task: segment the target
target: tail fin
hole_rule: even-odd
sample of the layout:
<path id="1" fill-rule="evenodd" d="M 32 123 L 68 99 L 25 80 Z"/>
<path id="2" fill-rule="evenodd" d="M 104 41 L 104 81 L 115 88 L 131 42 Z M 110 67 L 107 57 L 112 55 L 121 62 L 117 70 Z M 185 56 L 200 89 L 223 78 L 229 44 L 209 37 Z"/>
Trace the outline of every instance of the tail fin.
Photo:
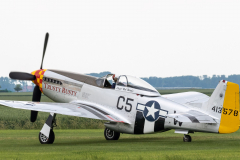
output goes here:
<path id="1" fill-rule="evenodd" d="M 231 133 L 237 131 L 239 128 L 239 85 L 231 82 L 228 82 L 224 80 L 221 80 L 218 85 L 212 94 L 208 102 L 207 111 L 210 114 L 220 119 L 220 123 L 218 132 L 221 133 Z"/>

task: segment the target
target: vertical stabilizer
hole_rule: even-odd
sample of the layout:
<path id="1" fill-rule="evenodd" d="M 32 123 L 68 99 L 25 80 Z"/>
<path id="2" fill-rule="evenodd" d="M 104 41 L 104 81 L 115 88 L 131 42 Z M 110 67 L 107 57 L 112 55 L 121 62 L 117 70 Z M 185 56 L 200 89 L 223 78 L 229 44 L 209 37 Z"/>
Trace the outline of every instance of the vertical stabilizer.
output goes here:
<path id="1" fill-rule="evenodd" d="M 228 82 L 224 80 L 221 80 L 218 85 L 212 94 L 207 104 L 207 113 L 219 119 L 218 123 L 220 123 L 218 132 L 221 133 L 231 133 L 237 131 L 239 127 L 239 85 L 231 82 Z"/>

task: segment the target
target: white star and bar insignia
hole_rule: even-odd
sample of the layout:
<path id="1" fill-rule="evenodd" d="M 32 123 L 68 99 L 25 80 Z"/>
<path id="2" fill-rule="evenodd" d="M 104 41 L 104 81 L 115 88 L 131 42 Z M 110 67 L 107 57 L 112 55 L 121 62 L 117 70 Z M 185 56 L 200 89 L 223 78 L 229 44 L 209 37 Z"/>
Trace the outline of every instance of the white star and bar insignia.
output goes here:
<path id="1" fill-rule="evenodd" d="M 137 106 L 137 110 L 142 111 L 143 115 L 145 118 L 147 120 L 151 122 L 152 122 L 156 121 L 159 117 L 166 118 L 166 116 L 168 113 L 168 111 L 164 110 L 162 110 L 158 102 L 156 101 L 151 101 L 147 102 L 145 105 L 138 103 Z"/>

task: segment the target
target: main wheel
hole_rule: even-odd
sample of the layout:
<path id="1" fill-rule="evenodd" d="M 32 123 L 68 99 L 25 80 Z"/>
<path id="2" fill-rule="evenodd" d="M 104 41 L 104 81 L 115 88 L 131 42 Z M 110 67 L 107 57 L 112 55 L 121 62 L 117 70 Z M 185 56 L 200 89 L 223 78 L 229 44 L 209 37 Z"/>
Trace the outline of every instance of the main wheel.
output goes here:
<path id="1" fill-rule="evenodd" d="M 107 128 L 105 128 L 104 133 L 105 139 L 108 140 L 118 140 L 120 136 L 120 133 L 118 132 L 113 131 Z"/>
<path id="2" fill-rule="evenodd" d="M 48 138 L 43 134 L 40 132 L 39 135 L 39 140 L 41 144 L 52 144 L 53 143 L 55 139 L 55 135 L 52 129 L 51 128 L 49 138 Z"/>
<path id="3" fill-rule="evenodd" d="M 184 135 L 183 140 L 185 142 L 191 142 L 192 140 L 190 135 Z"/>

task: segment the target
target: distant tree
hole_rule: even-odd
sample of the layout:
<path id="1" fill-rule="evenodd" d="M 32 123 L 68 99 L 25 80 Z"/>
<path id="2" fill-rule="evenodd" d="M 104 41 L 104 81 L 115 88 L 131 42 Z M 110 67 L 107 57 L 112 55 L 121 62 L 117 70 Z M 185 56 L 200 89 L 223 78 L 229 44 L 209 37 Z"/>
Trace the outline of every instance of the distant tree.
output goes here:
<path id="1" fill-rule="evenodd" d="M 1 84 L 0 87 L 1 89 Z"/>
<path id="2" fill-rule="evenodd" d="M 14 90 L 18 92 L 21 90 L 22 90 L 21 84 L 16 84 Z"/>
<path id="3" fill-rule="evenodd" d="M 203 79 L 207 79 L 208 78 L 207 75 L 203 75 Z"/>

